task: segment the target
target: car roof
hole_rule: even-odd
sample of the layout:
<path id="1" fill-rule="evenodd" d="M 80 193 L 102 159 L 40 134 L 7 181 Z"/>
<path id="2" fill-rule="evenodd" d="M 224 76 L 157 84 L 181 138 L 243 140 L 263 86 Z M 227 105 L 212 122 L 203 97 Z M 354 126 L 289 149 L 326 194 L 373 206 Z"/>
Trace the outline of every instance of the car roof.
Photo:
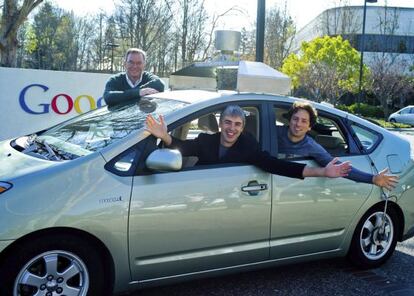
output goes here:
<path id="1" fill-rule="evenodd" d="M 282 103 L 291 104 L 296 101 L 307 101 L 320 111 L 325 112 L 345 118 L 351 119 L 355 122 L 373 129 L 380 132 L 384 132 L 385 130 L 374 124 L 351 114 L 335 108 L 329 104 L 319 103 L 302 98 L 290 97 L 285 95 L 258 93 L 254 93 L 248 92 L 244 93 L 233 91 L 218 91 L 196 90 L 176 90 L 172 91 L 166 91 L 161 93 L 157 93 L 149 96 L 148 97 L 180 101 L 188 104 L 180 109 L 170 113 L 165 116 L 165 122 L 168 124 L 177 120 L 184 116 L 186 116 L 211 105 L 222 104 L 229 104 L 235 101 L 267 101 L 277 103 Z M 132 134 L 119 141 L 117 145 L 121 146 L 128 147 L 135 143 L 139 134 L 139 140 L 146 136 L 142 134 L 132 133 Z M 100 151 L 106 159 L 113 158 L 113 152 L 109 146 Z"/>
<path id="2" fill-rule="evenodd" d="M 235 94 L 235 91 L 217 91 L 195 90 L 176 90 L 172 91 L 167 91 L 159 93 L 154 94 L 148 97 L 154 97 L 164 99 L 176 100 L 191 104 L 212 99 L 226 95 L 231 94 Z"/>

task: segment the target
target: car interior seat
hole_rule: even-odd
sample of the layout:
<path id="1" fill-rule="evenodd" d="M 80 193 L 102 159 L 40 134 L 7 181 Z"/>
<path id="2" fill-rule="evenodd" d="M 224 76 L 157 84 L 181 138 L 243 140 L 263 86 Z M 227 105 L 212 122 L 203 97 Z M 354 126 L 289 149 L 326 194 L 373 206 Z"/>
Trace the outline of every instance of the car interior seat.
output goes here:
<path id="1" fill-rule="evenodd" d="M 346 151 L 346 144 L 343 139 L 334 136 L 326 135 L 316 135 L 314 139 L 318 143 L 327 150 L 330 154 L 335 156 L 339 155 L 343 155 Z"/>
<path id="2" fill-rule="evenodd" d="M 205 132 L 210 133 L 215 133 L 219 131 L 218 123 L 216 118 L 214 114 L 212 113 L 210 113 L 199 118 L 197 124 L 199 129 Z"/>
<path id="3" fill-rule="evenodd" d="M 246 132 L 250 134 L 258 140 L 258 130 L 257 117 L 253 115 L 246 116 L 246 120 L 244 130 L 244 132 Z"/>

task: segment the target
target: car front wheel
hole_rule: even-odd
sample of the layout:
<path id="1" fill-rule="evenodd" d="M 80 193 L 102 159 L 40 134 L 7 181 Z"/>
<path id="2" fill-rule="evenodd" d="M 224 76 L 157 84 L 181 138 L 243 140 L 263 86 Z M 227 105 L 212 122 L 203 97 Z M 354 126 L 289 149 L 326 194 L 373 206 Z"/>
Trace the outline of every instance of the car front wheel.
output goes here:
<path id="1" fill-rule="evenodd" d="M 98 295 L 107 295 L 108 291 L 105 284 L 105 279 L 103 273 L 104 267 L 101 258 L 96 250 L 90 245 L 73 236 L 57 236 L 39 239 L 35 239 L 28 244 L 21 245 L 13 251 L 13 255 L 8 257 L 1 271 L 0 290 L 7 291 L 6 295 L 21 296 L 44 295 L 71 295 L 75 296 Z"/>
<path id="2" fill-rule="evenodd" d="M 395 249 L 397 241 L 397 236 L 399 232 L 399 225 L 397 213 L 391 208 L 388 209 L 385 215 L 381 208 L 374 208 L 367 212 L 363 217 L 355 230 L 348 256 L 352 263 L 361 268 L 374 268 L 379 266 L 389 259 Z"/>

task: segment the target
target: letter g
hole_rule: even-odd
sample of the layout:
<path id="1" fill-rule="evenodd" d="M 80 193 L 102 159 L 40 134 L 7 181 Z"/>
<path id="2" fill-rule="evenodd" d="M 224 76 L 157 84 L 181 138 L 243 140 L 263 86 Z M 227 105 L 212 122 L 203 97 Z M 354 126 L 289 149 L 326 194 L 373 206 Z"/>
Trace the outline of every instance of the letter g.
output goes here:
<path id="1" fill-rule="evenodd" d="M 42 88 L 45 93 L 49 88 L 47 86 L 39 84 L 31 84 L 22 89 L 19 96 L 19 102 L 22 109 L 28 113 L 33 114 L 44 114 L 49 112 L 49 108 L 50 104 L 40 104 L 38 105 L 43 107 L 43 111 L 37 112 L 34 111 L 29 108 L 26 103 L 25 99 L 25 95 L 28 89 L 35 86 Z"/>

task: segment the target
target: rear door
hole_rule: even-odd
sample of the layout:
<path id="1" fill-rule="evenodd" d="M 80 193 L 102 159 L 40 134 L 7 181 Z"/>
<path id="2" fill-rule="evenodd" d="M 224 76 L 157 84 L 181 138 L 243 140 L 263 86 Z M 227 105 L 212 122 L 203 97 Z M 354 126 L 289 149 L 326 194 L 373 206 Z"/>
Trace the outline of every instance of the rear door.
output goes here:
<path id="1" fill-rule="evenodd" d="M 271 235 L 271 258 L 281 258 L 334 250 L 340 247 L 345 235 L 346 230 L 356 212 L 367 198 L 372 190 L 372 185 L 359 183 L 343 178 L 330 179 L 326 178 L 307 178 L 303 180 L 299 180 L 273 175 L 272 180 L 273 188 L 272 201 L 273 205 Z M 341 161 L 351 160 L 353 166 L 365 172 L 373 172 L 368 157 L 359 153 L 351 141 L 341 120 L 333 115 L 319 113 L 319 133 L 322 133 L 326 143 L 332 137 L 332 143 L 338 143 L 337 147 L 329 146 L 332 156 L 339 156 Z M 290 105 L 272 106 L 273 122 L 272 135 L 274 152 L 277 148 L 275 125 L 288 125 L 286 114 Z M 290 160 L 304 163 L 310 166 L 319 166 L 313 159 L 297 156 Z M 311 131 L 313 137 L 317 137 L 318 132 Z"/>

